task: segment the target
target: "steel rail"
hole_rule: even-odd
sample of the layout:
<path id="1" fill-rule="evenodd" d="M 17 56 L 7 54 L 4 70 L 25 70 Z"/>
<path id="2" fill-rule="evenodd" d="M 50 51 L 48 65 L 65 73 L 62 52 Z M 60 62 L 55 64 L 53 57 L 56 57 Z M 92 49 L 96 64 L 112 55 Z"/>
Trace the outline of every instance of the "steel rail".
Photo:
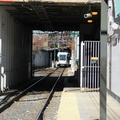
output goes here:
<path id="1" fill-rule="evenodd" d="M 54 73 L 58 68 L 55 69 L 55 70 L 52 71 L 51 73 L 48 74 L 49 74 L 39 79 L 38 78 L 34 79 L 37 80 L 37 81 L 25 89 L 25 90 L 22 91 L 18 94 L 15 97 L 4 104 L 2 107 L 0 107 L 0 113 L 2 112 L 7 108 L 13 103 L 14 103 L 14 101 L 17 101 L 18 99 L 21 98 L 24 94 L 26 94 L 27 91 L 40 82 L 39 82 L 46 78 L 49 77 L 51 74 Z M 37 79 L 38 79 L 38 80 Z"/>
<path id="2" fill-rule="evenodd" d="M 0 102 L 0 106 L 6 102 L 7 102 L 7 101 L 11 96 L 15 95 L 18 91 L 17 90 L 11 93 L 7 93 L 9 94 L 5 96 Z"/>
<path id="3" fill-rule="evenodd" d="M 35 119 L 36 120 L 43 120 L 43 115 L 44 111 L 46 108 L 51 99 L 54 92 L 55 88 L 63 73 L 65 69 L 65 67 L 57 79 L 51 90 L 49 95 L 48 98 L 47 98 L 45 103 L 40 110 L 37 115 Z"/>

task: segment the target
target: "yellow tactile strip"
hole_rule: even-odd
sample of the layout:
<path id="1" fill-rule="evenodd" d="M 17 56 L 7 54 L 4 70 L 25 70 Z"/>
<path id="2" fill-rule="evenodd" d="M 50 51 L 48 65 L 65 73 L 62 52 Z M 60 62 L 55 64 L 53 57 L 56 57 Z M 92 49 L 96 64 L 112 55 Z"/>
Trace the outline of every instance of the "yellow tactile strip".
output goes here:
<path id="1" fill-rule="evenodd" d="M 76 95 L 75 93 L 63 92 L 62 95 L 60 104 L 58 114 L 57 120 L 80 120 L 80 114 L 79 114 L 77 102 Z"/>

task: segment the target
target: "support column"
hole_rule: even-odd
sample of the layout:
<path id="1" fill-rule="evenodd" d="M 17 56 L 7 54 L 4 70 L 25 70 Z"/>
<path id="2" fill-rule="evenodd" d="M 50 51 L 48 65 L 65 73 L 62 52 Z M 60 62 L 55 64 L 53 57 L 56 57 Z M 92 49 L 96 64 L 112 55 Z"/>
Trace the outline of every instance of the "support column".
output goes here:
<path id="1" fill-rule="evenodd" d="M 80 33 L 79 46 L 79 79 L 80 89 L 82 85 L 82 78 L 81 80 L 82 76 L 81 78 L 82 74 L 80 73 L 82 73 L 81 69 L 82 71 L 81 67 L 83 66 L 81 66 L 82 58 L 83 54 L 81 54 L 81 46 L 83 39 L 83 34 L 82 27 L 84 26 L 81 26 L 80 29 Z"/>
<path id="2" fill-rule="evenodd" d="M 108 16 L 107 9 L 108 5 L 107 7 L 108 0 L 102 0 L 101 5 L 101 34 L 100 39 L 101 43 L 100 54 L 100 120 L 106 120 L 106 99 L 107 93 L 106 95 L 107 91 L 106 93 L 107 81 L 107 38 L 108 40 L 107 35 L 107 22 L 108 22 L 107 18 Z"/>
<path id="3" fill-rule="evenodd" d="M 2 9 L 0 9 L 0 75 L 1 73 L 1 68 L 2 56 Z M 0 93 L 1 91 L 1 74 L 0 76 Z"/>

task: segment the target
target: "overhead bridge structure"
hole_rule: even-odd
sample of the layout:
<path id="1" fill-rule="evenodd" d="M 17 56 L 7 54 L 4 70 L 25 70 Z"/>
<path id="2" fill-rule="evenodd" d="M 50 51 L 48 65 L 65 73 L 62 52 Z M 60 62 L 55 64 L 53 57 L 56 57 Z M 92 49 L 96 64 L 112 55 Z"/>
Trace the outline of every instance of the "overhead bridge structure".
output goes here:
<path id="1" fill-rule="evenodd" d="M 79 49 L 80 53 L 84 52 L 84 56 L 81 54 L 79 54 L 79 68 L 79 72 L 86 66 L 88 62 L 82 66 L 83 61 L 82 57 L 88 60 L 86 55 L 91 55 L 91 47 L 92 43 L 88 45 L 89 41 L 100 41 L 100 46 L 98 44 L 98 49 L 100 48 L 100 54 L 96 53 L 101 57 L 91 56 L 91 63 L 96 64 L 100 63 L 100 120 L 106 120 L 106 97 L 107 75 L 112 79 L 111 75 L 118 73 L 117 76 L 119 76 L 118 68 L 114 68 L 117 72 L 111 70 L 112 61 L 110 62 L 107 61 L 107 50 L 109 45 L 110 47 L 109 51 L 112 53 L 113 52 L 111 48 L 113 43 L 111 39 L 115 37 L 115 41 L 119 43 L 119 41 L 116 34 L 108 39 L 108 27 L 107 29 L 108 21 L 107 17 L 108 15 L 108 11 L 111 11 L 110 14 L 111 15 L 113 12 L 112 5 L 114 9 L 114 4 L 112 4 L 113 0 L 4 0 L 0 0 L 0 75 L 1 73 L 0 80 L 0 93 L 7 89 L 16 87 L 26 82 L 31 79 L 32 73 L 32 30 L 51 31 L 80 31 Z M 108 81 L 110 89 L 111 91 L 115 86 L 115 93 L 113 90 L 113 97 L 117 93 L 119 99 L 119 86 L 118 87 L 118 92 L 114 83 Z M 111 20 L 115 20 L 110 16 L 109 26 L 113 25 L 111 21 Z M 116 57 L 112 57 L 117 58 L 117 51 L 114 47 Z M 119 64 L 119 60 L 118 63 L 113 65 L 113 68 Z M 92 47 L 93 51 L 96 51 L 95 47 Z M 110 27 L 112 34 L 114 33 L 111 27 Z M 110 69 L 108 74 L 106 69 Z M 119 29 L 119 24 L 113 24 L 118 26 Z M 85 45 L 84 41 L 88 41 Z M 111 54 L 110 54 L 109 58 L 112 58 Z M 83 82 L 83 87 L 86 84 Z M 108 1 L 110 5 L 108 7 Z M 93 12 L 98 14 L 92 14 Z M 83 73 L 83 76 L 87 75 Z M 118 80 L 116 85 L 118 85 Z M 119 13 L 118 16 L 119 18 Z"/>
<path id="2" fill-rule="evenodd" d="M 84 15 L 85 13 L 94 12 L 98 12 L 98 15 L 97 15 L 92 18 L 94 22 L 94 24 L 96 24 L 98 25 L 100 17 L 100 1 L 96 0 L 93 2 L 89 2 L 89 0 L 20 0 L 16 1 L 12 0 L 10 1 L 2 1 L 0 2 L 1 6 L 2 7 L 14 18 L 25 24 L 30 26 L 32 30 L 33 29 L 37 29 L 47 31 L 47 30 L 51 31 L 60 30 L 58 31 L 69 30 L 79 30 L 81 24 L 86 24 L 86 18 L 85 20 Z"/>
<path id="3" fill-rule="evenodd" d="M 0 87 L 0 91 L 3 91 L 8 88 L 13 88 L 11 87 L 17 86 L 23 83 L 27 80 L 31 78 L 31 73 L 32 55 L 31 50 L 32 52 L 32 30 L 53 31 L 80 31 L 81 40 L 85 39 L 88 40 L 99 40 L 100 38 L 100 7 L 101 5 L 99 0 L 91 0 L 93 1 L 85 0 L 0 0 L 0 70 L 1 74 Z M 88 24 L 87 20 L 89 20 L 84 18 L 84 14 L 85 14 L 90 12 L 97 12 L 98 14 L 92 17 L 93 22 Z"/>

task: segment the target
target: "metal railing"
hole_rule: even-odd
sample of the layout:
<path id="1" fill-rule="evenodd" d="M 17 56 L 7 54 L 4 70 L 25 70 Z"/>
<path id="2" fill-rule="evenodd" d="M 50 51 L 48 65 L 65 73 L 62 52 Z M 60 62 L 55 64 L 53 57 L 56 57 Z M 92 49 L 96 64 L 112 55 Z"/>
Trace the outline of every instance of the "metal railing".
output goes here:
<path id="1" fill-rule="evenodd" d="M 81 79 L 80 84 L 81 90 L 99 90 L 100 83 L 99 82 L 100 78 L 99 80 L 100 64 L 100 42 L 98 41 L 83 41 L 81 44 L 81 57 L 82 55 L 81 60 Z"/>

